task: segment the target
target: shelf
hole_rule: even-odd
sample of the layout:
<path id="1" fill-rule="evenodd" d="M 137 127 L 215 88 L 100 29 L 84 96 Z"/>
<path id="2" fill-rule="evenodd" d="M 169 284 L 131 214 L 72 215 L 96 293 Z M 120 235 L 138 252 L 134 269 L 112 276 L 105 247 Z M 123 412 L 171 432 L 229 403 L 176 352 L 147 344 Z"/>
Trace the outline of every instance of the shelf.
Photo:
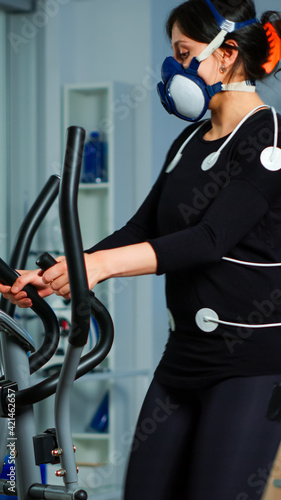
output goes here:
<path id="1" fill-rule="evenodd" d="M 105 440 L 109 438 L 109 433 L 90 433 L 84 432 L 86 433 L 73 433 L 72 435 L 74 439 L 81 440 L 87 440 L 91 439 L 100 440 Z"/>
<path id="2" fill-rule="evenodd" d="M 79 190 L 92 190 L 109 189 L 110 185 L 110 183 L 106 182 L 102 182 L 100 183 L 80 183 L 79 186 Z"/>
<path id="3" fill-rule="evenodd" d="M 93 437 L 91 438 L 86 435 L 73 433 L 72 437 L 73 441 L 73 444 L 76 448 L 75 459 L 77 464 L 83 465 L 85 467 L 101 467 L 105 466 L 109 463 L 109 459 L 110 437 L 108 434 L 94 439 Z M 91 437 L 95 434 L 90 434 Z"/>

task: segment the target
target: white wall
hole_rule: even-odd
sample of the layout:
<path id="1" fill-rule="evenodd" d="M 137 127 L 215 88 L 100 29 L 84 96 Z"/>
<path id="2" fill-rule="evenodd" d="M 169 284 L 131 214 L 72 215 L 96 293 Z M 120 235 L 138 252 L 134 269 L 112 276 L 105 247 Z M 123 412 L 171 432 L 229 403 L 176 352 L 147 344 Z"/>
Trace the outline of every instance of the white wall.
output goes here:
<path id="1" fill-rule="evenodd" d="M 87 0 L 77 1 L 73 0 L 61 10 L 59 47 L 60 53 L 60 78 L 61 84 L 66 83 L 116 81 L 122 81 L 133 85 L 131 98 L 128 102 L 135 109 L 136 123 L 136 162 L 133 167 L 136 173 L 136 203 L 143 197 L 141 191 L 148 189 L 150 185 L 151 141 L 151 94 L 145 87 L 144 83 L 151 67 L 150 0 L 115 0 L 99 1 Z"/>

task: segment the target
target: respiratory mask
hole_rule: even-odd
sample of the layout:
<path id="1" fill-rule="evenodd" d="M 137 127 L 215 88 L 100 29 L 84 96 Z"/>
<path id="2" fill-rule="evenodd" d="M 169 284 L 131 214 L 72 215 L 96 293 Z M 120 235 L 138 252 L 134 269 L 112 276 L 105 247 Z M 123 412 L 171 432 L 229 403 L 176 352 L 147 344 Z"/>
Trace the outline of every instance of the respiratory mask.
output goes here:
<path id="1" fill-rule="evenodd" d="M 212 85 L 207 85 L 203 78 L 198 75 L 198 70 L 200 63 L 212 55 L 213 52 L 221 46 L 227 34 L 235 31 L 260 21 L 256 17 L 240 23 L 236 23 L 228 20 L 219 14 L 216 9 L 211 0 L 205 0 L 213 14 L 220 28 L 220 32 L 204 50 L 198 56 L 193 58 L 188 68 L 185 68 L 172 57 L 167 57 L 164 61 L 161 72 L 162 80 L 157 86 L 157 90 L 163 106 L 170 114 L 174 114 L 180 118 L 190 122 L 197 122 L 202 118 L 208 109 L 211 98 L 217 93 L 224 91 L 240 91 L 255 92 L 255 86 L 254 82 L 247 80 L 247 81 L 225 84 L 218 82 Z"/>

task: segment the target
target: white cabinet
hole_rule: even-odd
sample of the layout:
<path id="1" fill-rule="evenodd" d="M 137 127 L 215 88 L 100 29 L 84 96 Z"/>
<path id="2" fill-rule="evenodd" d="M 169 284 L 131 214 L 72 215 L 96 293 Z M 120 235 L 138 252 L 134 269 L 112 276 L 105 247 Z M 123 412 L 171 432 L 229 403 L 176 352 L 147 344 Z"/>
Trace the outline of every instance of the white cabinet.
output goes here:
<path id="1" fill-rule="evenodd" d="M 95 289 L 96 294 L 109 310 L 113 318 L 115 327 L 115 340 L 113 348 L 107 359 L 95 374 L 90 374 L 75 383 L 73 393 L 72 410 L 73 440 L 77 448 L 77 460 L 81 485 L 95 490 L 95 498 L 119 498 L 131 438 L 138 410 L 139 393 L 144 392 L 147 382 L 147 371 L 135 369 L 134 335 L 135 329 L 135 278 L 116 278 L 98 285 Z M 65 145 L 66 129 L 72 125 L 84 127 L 88 136 L 91 131 L 100 131 L 107 148 L 107 182 L 96 184 L 80 184 L 78 200 L 78 206 L 84 249 L 89 248 L 106 236 L 123 225 L 133 213 L 134 144 L 134 122 L 132 109 L 128 106 L 130 91 L 130 86 L 119 83 L 110 82 L 102 84 L 66 85 L 63 90 L 63 151 Z M 106 391 L 109 391 L 109 427 L 106 433 L 86 432 L 87 427 Z M 101 493 L 106 489 L 107 493 Z"/>
<path id="2" fill-rule="evenodd" d="M 134 193 L 132 189 L 134 173 L 134 119 L 132 109 L 127 105 L 121 103 L 127 101 L 126 96 L 130 95 L 130 86 L 123 84 L 110 82 L 103 84 L 65 85 L 63 91 L 63 142 L 65 146 L 66 130 L 70 125 L 82 126 L 86 131 L 86 139 L 92 131 L 99 131 L 106 147 L 107 178 L 108 182 L 97 184 L 80 184 L 78 204 L 83 244 L 85 249 L 90 247 L 124 224 L 132 214 L 133 210 Z M 110 307 L 110 311 L 113 315 L 115 302 L 114 293 L 107 289 L 99 294 L 106 301 L 105 305 Z"/>

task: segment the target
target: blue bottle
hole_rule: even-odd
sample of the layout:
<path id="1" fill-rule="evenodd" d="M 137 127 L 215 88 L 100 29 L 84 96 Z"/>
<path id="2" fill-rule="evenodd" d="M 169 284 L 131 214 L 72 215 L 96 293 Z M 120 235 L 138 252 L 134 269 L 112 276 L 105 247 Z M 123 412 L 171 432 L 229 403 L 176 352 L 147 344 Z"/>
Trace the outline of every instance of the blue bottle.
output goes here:
<path id="1" fill-rule="evenodd" d="M 104 146 L 103 142 L 100 139 L 100 135 L 98 131 L 94 131 L 90 133 L 89 140 L 85 144 L 84 148 L 83 165 L 80 179 L 82 183 L 97 183 L 104 182 L 106 179 L 105 167 Z"/>
<path id="2" fill-rule="evenodd" d="M 93 417 L 89 425 L 86 430 L 88 432 L 95 432 L 104 433 L 108 431 L 109 417 L 109 392 L 107 391 L 104 396 Z"/>

